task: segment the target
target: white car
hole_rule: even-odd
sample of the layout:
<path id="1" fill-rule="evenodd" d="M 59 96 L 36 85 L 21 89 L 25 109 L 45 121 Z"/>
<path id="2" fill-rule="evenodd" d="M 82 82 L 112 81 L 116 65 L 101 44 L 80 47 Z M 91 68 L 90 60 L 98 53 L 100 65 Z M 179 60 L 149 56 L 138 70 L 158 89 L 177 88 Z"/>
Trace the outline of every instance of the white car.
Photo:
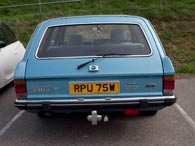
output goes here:
<path id="1" fill-rule="evenodd" d="M 25 49 L 22 43 L 16 39 L 15 35 L 9 27 L 5 24 L 1 22 L 0 23 L 0 89 L 12 81 L 14 76 L 15 69 L 19 61 L 23 58 L 25 51 Z"/>

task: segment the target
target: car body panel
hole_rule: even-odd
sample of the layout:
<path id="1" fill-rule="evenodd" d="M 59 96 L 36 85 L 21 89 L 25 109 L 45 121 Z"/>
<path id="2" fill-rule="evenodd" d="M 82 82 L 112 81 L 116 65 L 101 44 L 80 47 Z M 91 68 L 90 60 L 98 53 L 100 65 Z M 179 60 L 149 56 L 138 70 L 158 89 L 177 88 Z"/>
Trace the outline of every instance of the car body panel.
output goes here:
<path id="1" fill-rule="evenodd" d="M 162 69 L 161 60 L 153 62 L 153 58 L 147 57 L 143 58 L 103 58 L 98 60 L 90 65 L 99 65 L 99 72 L 89 72 L 88 65 L 77 71 L 77 66 L 83 62 L 84 62 L 90 59 L 71 59 L 49 60 L 41 60 L 35 61 L 29 60 L 27 66 L 26 72 L 27 84 L 28 98 L 35 98 L 39 94 L 54 98 L 54 94 L 58 94 L 55 97 L 60 98 L 59 96 L 66 98 L 65 93 L 68 98 L 68 85 L 70 81 L 104 81 L 115 80 L 120 81 L 121 87 L 121 92 L 125 88 L 125 84 L 133 84 L 140 87 L 133 93 L 129 93 L 129 97 L 133 95 L 136 96 L 142 96 L 151 95 L 151 89 L 148 88 L 148 92 L 147 94 L 144 89 L 147 89 L 145 86 L 146 84 L 153 83 L 159 87 L 152 90 L 157 93 L 153 95 L 162 95 L 162 76 L 163 72 Z M 34 86 L 50 86 L 54 89 L 57 86 L 65 90 L 66 87 L 66 92 L 55 92 L 51 89 L 47 96 L 47 91 L 42 93 L 37 92 L 37 93 L 32 92 Z M 143 74 L 143 70 L 148 70 L 146 69 L 150 68 L 148 72 Z M 118 66 L 116 69 L 113 65 Z M 123 96 L 127 96 L 128 94 L 124 94 Z M 98 95 L 94 95 L 93 99 L 94 98 Z M 69 98 L 73 98 L 71 95 Z"/>
<path id="2" fill-rule="evenodd" d="M 7 46 L 3 48 L 1 48 L 0 52 L 0 56 L 1 76 L 1 81 L 0 87 L 2 87 L 4 86 L 14 79 L 14 75 L 15 69 L 17 65 L 18 62 L 22 59 L 25 52 L 25 50 L 22 44 L 18 41 L 14 43 Z"/>
<path id="3" fill-rule="evenodd" d="M 164 96 L 163 87 L 163 79 L 164 75 L 174 75 L 175 71 L 170 59 L 166 55 L 161 43 L 155 31 L 148 20 L 141 17 L 122 15 L 102 15 L 100 16 L 92 16 L 70 17 L 51 19 L 40 23 L 35 30 L 28 45 L 24 59 L 18 66 L 15 75 L 15 79 L 24 79 L 26 83 L 26 90 L 25 99 L 21 100 L 17 99 L 16 104 L 17 107 L 31 111 L 35 108 L 37 111 L 41 111 L 45 106 L 49 109 L 56 104 L 61 107 L 70 106 L 74 110 L 74 106 L 82 106 L 86 107 L 97 108 L 97 103 L 104 106 L 112 104 L 112 101 L 116 102 L 114 106 L 118 105 L 122 106 L 128 104 L 129 107 L 134 104 L 140 104 L 139 108 L 144 109 L 151 109 L 156 110 L 172 104 L 176 101 L 175 95 L 169 96 Z M 84 56 L 62 57 L 46 57 L 41 58 L 37 56 L 37 52 L 39 51 L 41 42 L 50 27 L 61 26 L 89 25 L 90 24 L 135 24 L 140 26 L 147 40 L 151 50 L 151 54 L 147 55 L 127 56 L 128 55 L 100 57 L 98 60 L 96 56 Z M 107 88 L 107 84 L 104 82 L 115 82 L 119 83 L 119 91 L 116 93 L 105 92 L 101 93 L 90 93 L 92 92 L 83 93 L 81 88 L 90 86 L 95 88 L 94 86 L 100 83 Z M 71 87 L 72 83 L 78 84 L 83 86 L 79 88 L 78 93 L 72 94 Z M 89 67 L 94 66 L 99 68 L 95 71 L 91 71 Z M 108 103 L 102 103 L 102 100 L 106 100 L 109 99 Z M 70 105 L 65 105 L 71 101 L 75 102 Z M 84 63 L 83 68 L 77 68 Z M 86 100 L 88 103 L 82 102 Z M 76 88 L 74 88 L 74 89 L 76 93 Z M 150 104 L 150 106 L 144 106 Z"/>
<path id="4" fill-rule="evenodd" d="M 25 49 L 21 42 L 14 39 L 15 38 L 10 38 L 13 40 L 7 40 L 6 45 L 5 47 L 0 48 L 0 64 L 1 68 L 0 73 L 0 88 L 4 87 L 6 85 L 10 82 L 13 81 L 14 77 L 15 68 L 16 68 L 18 62 L 23 58 L 25 51 Z M 3 31 L 5 36 L 4 37 L 8 39 L 10 37 L 10 33 L 15 37 L 13 33 L 8 27 L 8 26 L 3 23 L 0 23 L 0 27 L 1 31 Z"/>
<path id="5" fill-rule="evenodd" d="M 161 61 L 158 57 L 154 63 L 153 59 L 156 57 L 132 57 L 110 58 L 102 58 L 89 65 L 98 65 L 99 67 L 99 71 L 97 72 L 90 72 L 88 68 L 88 66 L 86 66 L 79 70 L 76 68 L 82 63 L 90 60 L 94 58 L 92 57 L 88 57 L 90 58 L 83 58 L 85 59 L 80 58 L 74 59 L 65 59 L 37 60 L 39 61 L 33 60 L 29 60 L 27 64 L 26 73 L 26 78 L 29 79 L 44 78 L 57 77 L 73 77 L 94 76 L 115 76 L 120 74 L 121 76 L 146 75 L 162 75 L 163 71 Z M 143 73 L 143 70 L 148 70 L 147 73 Z M 117 65 L 117 68 L 113 67 L 113 64 Z"/>

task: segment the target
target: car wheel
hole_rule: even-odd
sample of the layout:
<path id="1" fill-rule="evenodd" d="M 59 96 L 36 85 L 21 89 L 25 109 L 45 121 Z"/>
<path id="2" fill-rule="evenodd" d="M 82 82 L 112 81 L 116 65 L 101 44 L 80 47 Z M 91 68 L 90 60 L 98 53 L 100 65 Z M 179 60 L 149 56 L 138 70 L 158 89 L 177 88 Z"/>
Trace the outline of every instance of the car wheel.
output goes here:
<path id="1" fill-rule="evenodd" d="M 158 111 L 156 110 L 153 110 L 149 111 L 140 111 L 140 115 L 147 116 L 152 116 L 156 115 Z"/>

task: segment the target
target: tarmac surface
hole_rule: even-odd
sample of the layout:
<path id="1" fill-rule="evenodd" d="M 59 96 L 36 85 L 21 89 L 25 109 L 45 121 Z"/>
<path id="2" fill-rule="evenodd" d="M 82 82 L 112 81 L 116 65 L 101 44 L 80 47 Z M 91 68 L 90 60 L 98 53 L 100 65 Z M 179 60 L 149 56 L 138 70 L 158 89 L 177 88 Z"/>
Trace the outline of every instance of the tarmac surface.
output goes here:
<path id="1" fill-rule="evenodd" d="M 0 146 L 14 146 L 18 145 L 23 146 L 75 146 L 195 146 L 195 77 L 193 76 L 180 76 L 176 81 L 176 87 L 175 94 L 177 97 L 177 103 L 160 111 L 154 117 L 138 116 L 125 117 L 121 116 L 112 117 L 108 123 L 101 122 L 96 126 L 91 126 L 84 116 L 76 116 L 71 115 L 55 117 L 43 120 L 39 119 L 36 114 L 29 113 L 25 111 L 18 110 L 14 105 L 15 95 L 14 88 L 12 83 L 2 90 L 0 90 Z"/>

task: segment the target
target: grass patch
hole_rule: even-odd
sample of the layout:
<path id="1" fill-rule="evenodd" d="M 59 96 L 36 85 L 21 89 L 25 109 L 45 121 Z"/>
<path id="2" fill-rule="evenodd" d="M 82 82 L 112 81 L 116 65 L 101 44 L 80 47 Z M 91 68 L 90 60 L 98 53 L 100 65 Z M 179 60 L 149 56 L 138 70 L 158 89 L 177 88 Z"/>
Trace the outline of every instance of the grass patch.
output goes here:
<path id="1" fill-rule="evenodd" d="M 42 6 L 42 14 L 39 13 L 39 6 L 16 8 L 12 8 L 0 9 L 0 20 L 8 24 L 14 31 L 19 40 L 21 40 L 25 46 L 26 46 L 37 24 L 44 20 L 52 18 L 59 17 L 77 15 L 86 15 L 109 14 L 121 14 L 136 15 L 145 17 L 151 21 L 158 33 L 160 37 L 166 51 L 168 55 L 172 60 L 175 67 L 177 73 L 195 73 L 195 10 L 195 0 L 164 0 L 161 7 L 159 0 L 103 0 L 103 5 L 101 9 L 100 5 L 98 0 L 86 0 L 88 1 L 70 3 L 47 5 Z M 1 1 L 0 6 L 13 5 L 19 4 L 34 3 L 39 2 L 36 0 L 9 0 L 5 1 Z M 54 1 L 56 0 L 41 0 L 43 2 Z"/>
<path id="2" fill-rule="evenodd" d="M 183 21 L 173 21 L 167 22 L 161 21 L 157 24 L 155 24 L 155 27 L 162 41 L 166 51 L 167 55 L 171 58 L 176 69 L 176 72 L 179 73 L 195 73 L 195 28 L 195 22 L 193 21 L 181 20 Z"/>
<path id="3" fill-rule="evenodd" d="M 178 67 L 177 67 L 176 71 L 178 72 L 176 73 L 195 73 L 195 64 L 185 64 L 183 65 L 182 65 Z"/>

